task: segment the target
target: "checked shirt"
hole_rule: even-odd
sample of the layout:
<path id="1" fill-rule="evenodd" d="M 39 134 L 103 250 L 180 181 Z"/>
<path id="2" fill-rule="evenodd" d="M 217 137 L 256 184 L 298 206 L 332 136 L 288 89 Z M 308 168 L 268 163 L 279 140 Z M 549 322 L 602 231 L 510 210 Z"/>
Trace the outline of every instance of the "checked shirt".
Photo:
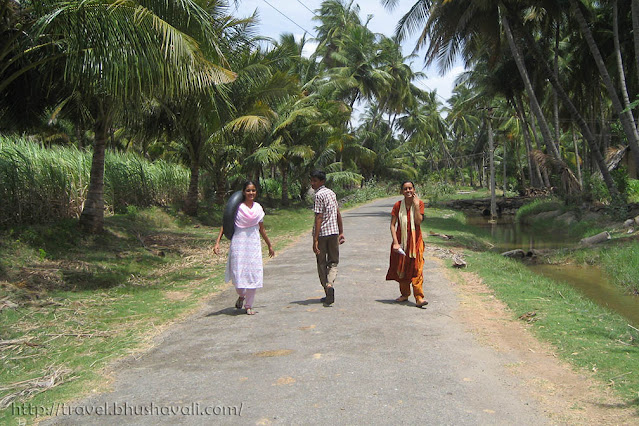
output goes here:
<path id="1" fill-rule="evenodd" d="M 321 221 L 319 236 L 321 237 L 339 234 L 339 230 L 337 220 L 338 203 L 337 202 L 335 193 L 324 186 L 321 186 L 315 193 L 313 209 L 315 213 L 322 213 L 322 223 Z"/>

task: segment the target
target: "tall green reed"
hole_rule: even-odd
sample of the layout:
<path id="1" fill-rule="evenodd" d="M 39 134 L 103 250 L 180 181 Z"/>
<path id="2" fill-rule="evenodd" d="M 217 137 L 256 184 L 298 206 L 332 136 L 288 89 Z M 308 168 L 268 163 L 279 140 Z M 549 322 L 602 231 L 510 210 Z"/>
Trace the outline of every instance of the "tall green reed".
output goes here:
<path id="1" fill-rule="evenodd" d="M 0 136 L 0 229 L 15 225 L 45 223 L 64 218 L 79 216 L 88 190 L 91 162 L 91 152 L 71 147 L 45 147 L 39 143 L 20 137 Z M 179 165 L 162 161 L 152 162 L 145 160 L 134 154 L 107 152 L 105 160 L 105 205 L 109 211 L 123 211 L 130 205 L 144 207 L 152 205 L 165 205 L 183 201 L 188 187 L 189 170 Z"/>

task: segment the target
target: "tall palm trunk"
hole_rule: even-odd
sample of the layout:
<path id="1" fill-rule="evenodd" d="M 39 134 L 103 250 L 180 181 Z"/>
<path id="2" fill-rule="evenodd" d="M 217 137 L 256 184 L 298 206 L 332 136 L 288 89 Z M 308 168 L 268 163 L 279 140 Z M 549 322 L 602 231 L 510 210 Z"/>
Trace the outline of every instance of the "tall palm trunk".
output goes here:
<path id="1" fill-rule="evenodd" d="M 524 167 L 522 163 L 520 155 L 519 156 L 520 150 L 520 140 L 515 138 L 514 143 L 513 151 L 515 164 L 517 170 L 517 174 L 519 187 L 523 187 L 525 183 L 526 179 Z"/>
<path id="2" fill-rule="evenodd" d="M 548 153 L 557 159 L 561 159 L 560 154 L 555 145 L 548 125 L 533 88 L 520 50 L 514 39 L 506 13 L 502 13 L 502 21 L 510 49 L 525 87 L 531 101 L 531 107 L 539 125 L 543 136 Z"/>
<path id="3" fill-rule="evenodd" d="M 620 119 L 636 163 L 639 164 L 639 133 L 635 126 L 632 111 L 628 110 L 623 113 L 623 107 L 617 93 L 604 61 L 587 22 L 576 0 L 569 0 L 582 33 L 592 54 L 601 77 L 605 85 L 614 110 Z"/>
<path id="4" fill-rule="evenodd" d="M 557 149 L 559 149 L 560 143 L 560 134 L 559 111 L 559 102 L 557 93 L 553 90 L 553 116 L 554 122 L 555 138 Z M 553 66 L 553 70 L 556 78 L 559 80 L 559 52 L 560 30 L 560 26 L 557 21 L 555 31 L 555 48 Z"/>
<path id="5" fill-rule="evenodd" d="M 223 172 L 218 174 L 220 175 L 219 176 L 216 182 L 216 204 L 221 205 L 223 205 L 226 191 L 226 185 L 227 181 L 225 176 Z"/>
<path id="6" fill-rule="evenodd" d="M 548 171 L 546 167 L 542 167 L 539 161 L 535 157 L 534 163 L 539 170 L 539 173 L 541 177 L 540 183 L 540 187 L 551 188 L 551 186 L 548 175 Z M 537 129 L 534 118 L 533 116 L 530 121 L 530 125 L 531 131 L 535 145 L 538 151 L 543 153 L 544 151 L 541 143 L 539 140 Z"/>
<path id="7" fill-rule="evenodd" d="M 191 174 L 190 179 L 189 186 L 183 210 L 187 215 L 192 216 L 196 216 L 198 209 L 198 201 L 199 193 L 198 189 L 199 181 L 199 168 L 200 170 L 199 160 L 196 158 L 191 159 L 190 170 Z"/>
<path id="8" fill-rule="evenodd" d="M 521 98 L 521 95 L 515 95 L 513 98 L 516 111 L 522 121 L 522 128 L 526 149 L 526 155 L 528 164 L 530 180 L 530 185 L 534 187 L 538 186 L 542 186 L 543 180 L 538 166 L 532 155 L 532 142 L 529 130 L 528 122 Z"/>
<path id="9" fill-rule="evenodd" d="M 496 207 L 495 180 L 494 150 L 493 136 L 491 119 L 492 110 L 489 110 L 488 114 L 487 123 L 487 127 L 489 147 L 489 156 L 490 178 L 490 209 L 491 219 L 495 219 L 497 215 Z"/>
<path id="10" fill-rule="evenodd" d="M 191 173 L 190 180 L 184 207 L 183 209 L 185 213 L 190 216 L 196 216 L 198 211 L 199 187 L 199 173 L 203 146 L 205 142 L 204 137 L 201 131 L 195 131 L 190 133 L 188 142 L 190 161 L 190 169 Z"/>
<path id="11" fill-rule="evenodd" d="M 283 206 L 289 206 L 289 192 L 288 177 L 289 169 L 288 164 L 283 164 L 280 168 L 282 179 L 282 196 L 281 201 Z"/>
<path id="12" fill-rule="evenodd" d="M 581 187 L 583 188 L 583 181 L 582 177 L 580 159 L 577 141 L 577 138 L 575 130 L 573 126 L 571 124 L 571 130 L 573 143 L 575 154 L 575 158 L 577 174 L 578 180 Z"/>
<path id="13" fill-rule="evenodd" d="M 507 187 L 507 166 L 506 162 L 507 150 L 506 142 L 504 139 L 503 150 L 502 160 L 503 172 L 503 195 L 504 199 L 506 197 Z"/>
<path id="14" fill-rule="evenodd" d="M 594 137 L 588 125 L 571 100 L 551 70 L 539 48 L 529 33 L 524 31 L 523 34 L 530 47 L 530 51 L 533 53 L 545 76 L 551 83 L 554 89 L 565 107 L 579 126 L 583 136 L 588 142 L 591 149 L 591 153 L 596 161 L 605 183 L 611 195 L 618 196 L 618 191 L 614 182 L 608 170 L 600 150 Z"/>
<path id="15" fill-rule="evenodd" d="M 104 102 L 98 102 L 98 110 L 94 125 L 94 129 L 95 137 L 93 147 L 93 152 L 89 186 L 87 195 L 79 222 L 81 227 L 86 231 L 92 233 L 99 233 L 103 231 L 104 223 L 104 184 L 105 154 L 106 146 L 112 119 L 111 114 Z"/>
<path id="16" fill-rule="evenodd" d="M 633 36 L 635 55 L 635 69 L 639 70 L 639 17 L 639 0 L 631 0 L 631 12 L 633 28 Z M 636 72 L 637 77 L 639 78 L 639 72 Z"/>
<path id="17" fill-rule="evenodd" d="M 618 0 L 613 0 L 613 34 L 615 57 L 619 74 L 619 79 L 620 89 L 623 100 L 624 109 L 628 109 L 630 112 L 630 102 L 627 87 L 621 52 L 619 36 L 618 19 Z M 635 135 L 637 135 L 637 139 L 639 142 L 639 135 L 636 131 L 636 126 L 632 112 L 627 115 L 632 122 L 632 126 L 635 130 Z"/>
<path id="18" fill-rule="evenodd" d="M 469 184 L 471 188 L 474 188 L 474 177 L 475 159 L 474 157 L 470 157 L 467 161 L 466 168 L 468 169 L 469 179 Z"/>

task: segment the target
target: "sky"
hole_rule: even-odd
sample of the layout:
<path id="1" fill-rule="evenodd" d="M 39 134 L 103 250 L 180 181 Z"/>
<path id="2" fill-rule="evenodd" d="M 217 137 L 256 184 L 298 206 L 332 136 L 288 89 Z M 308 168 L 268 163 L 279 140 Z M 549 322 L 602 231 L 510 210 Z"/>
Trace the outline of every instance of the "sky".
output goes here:
<path id="1" fill-rule="evenodd" d="M 240 0 L 235 16 L 244 17 L 257 10 L 259 21 L 259 34 L 278 40 L 281 33 L 292 33 L 298 41 L 305 32 L 309 32 L 307 39 L 315 37 L 315 27 L 319 22 L 312 19 L 316 10 L 320 7 L 322 0 Z M 398 21 L 410 8 L 416 0 L 400 0 L 392 12 L 385 9 L 379 0 L 354 0 L 360 7 L 360 19 L 365 23 L 367 15 L 373 15 L 368 27 L 374 32 L 392 36 Z M 423 71 L 427 77 L 416 83 L 417 86 L 429 91 L 436 90 L 440 101 L 445 105 L 447 99 L 451 96 L 455 77 L 463 71 L 463 66 L 457 63 L 445 76 L 440 76 L 436 67 L 423 68 L 425 50 L 421 49 L 413 60 L 411 66 L 414 71 Z M 402 46 L 404 56 L 411 54 L 415 46 L 416 35 L 409 38 Z M 309 43 L 309 49 L 314 50 L 316 43 Z M 308 55 L 313 52 L 303 52 Z"/>

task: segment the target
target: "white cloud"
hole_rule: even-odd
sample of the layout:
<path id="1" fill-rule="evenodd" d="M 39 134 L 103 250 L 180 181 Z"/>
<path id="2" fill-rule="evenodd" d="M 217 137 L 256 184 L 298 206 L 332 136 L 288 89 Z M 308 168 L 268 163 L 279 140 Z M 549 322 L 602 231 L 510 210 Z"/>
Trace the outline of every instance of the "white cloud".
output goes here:
<path id="1" fill-rule="evenodd" d="M 436 90 L 440 101 L 444 104 L 451 96 L 455 85 L 454 81 L 459 75 L 465 71 L 464 66 L 456 66 L 442 76 L 435 72 L 427 73 L 427 78 L 420 81 L 417 85 L 429 91 Z"/>
<path id="2" fill-rule="evenodd" d="M 308 58 L 309 57 L 314 53 L 318 45 L 318 43 L 314 41 L 307 41 L 303 49 L 302 54 L 303 56 Z"/>

